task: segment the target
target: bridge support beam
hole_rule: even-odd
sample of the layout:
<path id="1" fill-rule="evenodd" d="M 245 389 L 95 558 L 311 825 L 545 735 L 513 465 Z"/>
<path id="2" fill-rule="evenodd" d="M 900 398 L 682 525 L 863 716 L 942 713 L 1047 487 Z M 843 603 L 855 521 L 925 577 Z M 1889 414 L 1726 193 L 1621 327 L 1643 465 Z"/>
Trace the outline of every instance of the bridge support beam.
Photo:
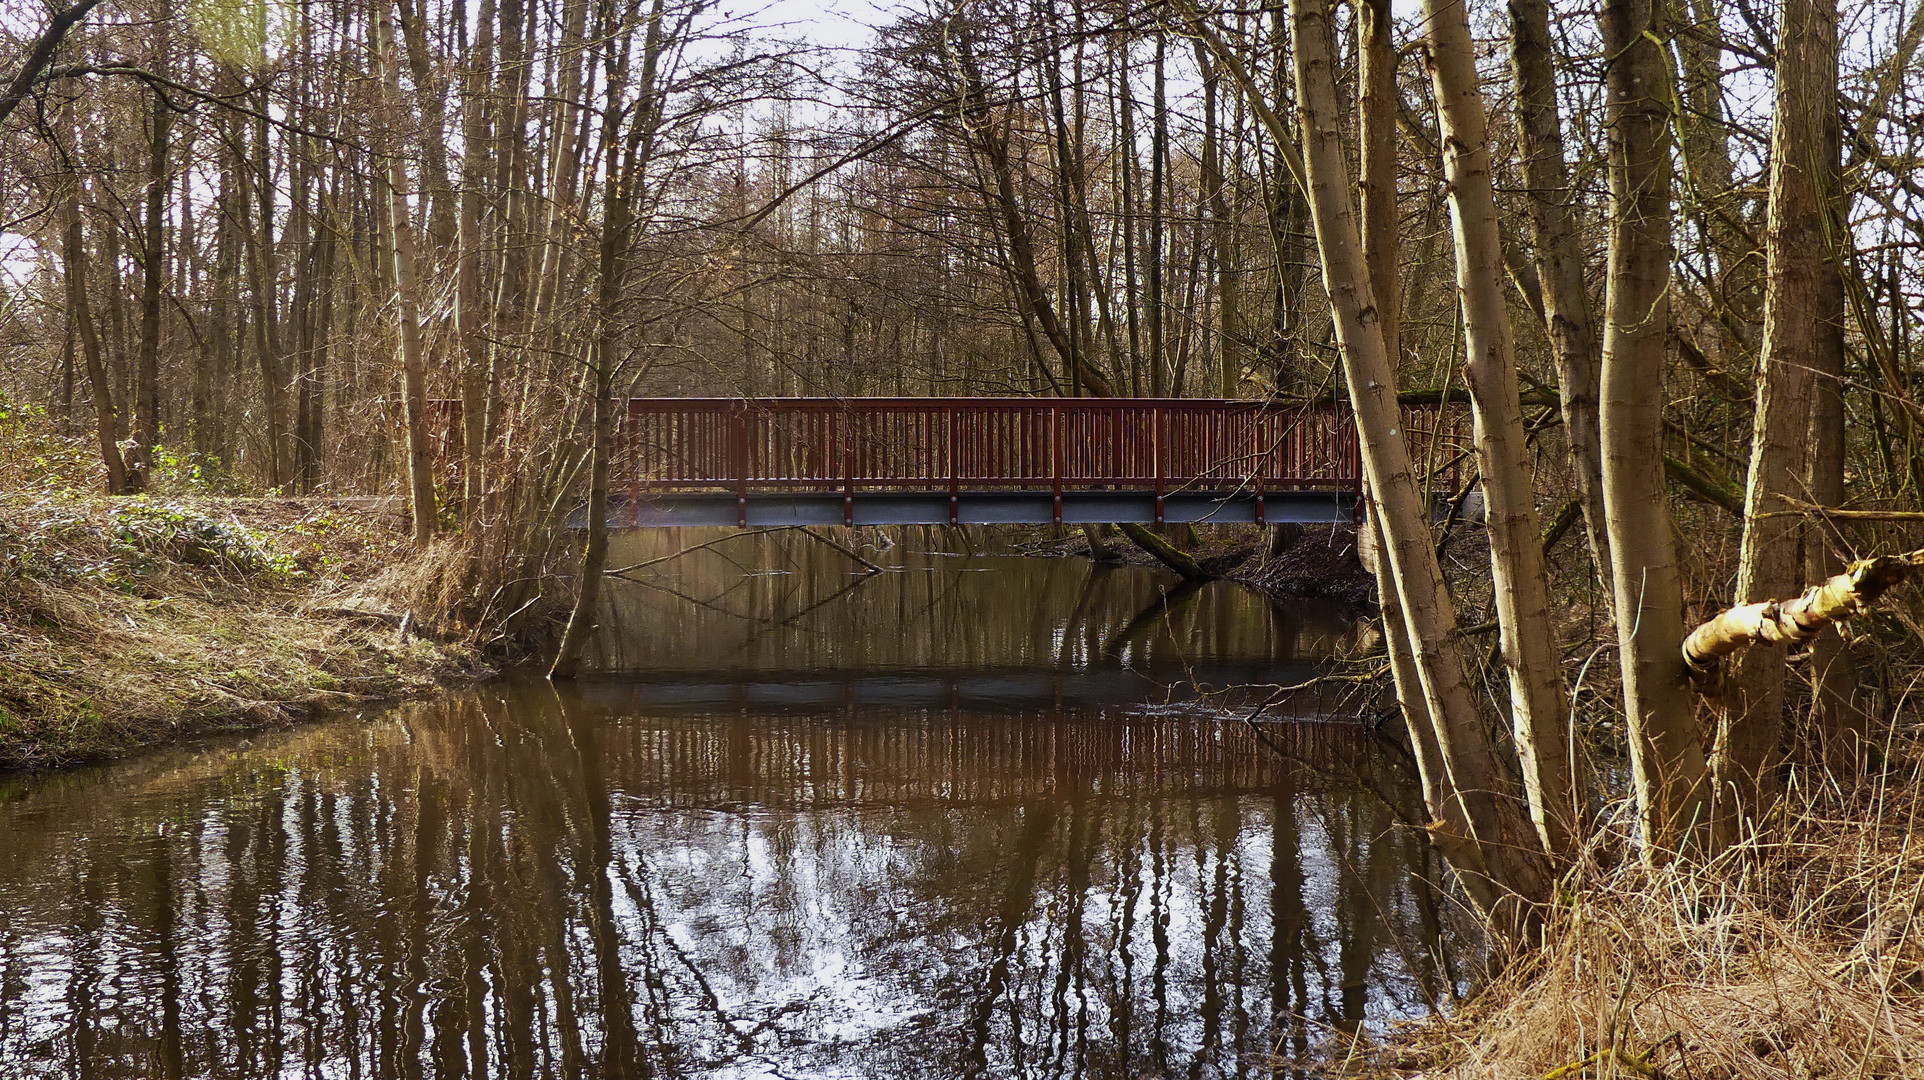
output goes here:
<path id="1" fill-rule="evenodd" d="M 717 526 L 771 527 L 820 525 L 1052 524 L 1253 523 L 1347 524 L 1355 521 L 1357 498 L 1354 492 L 1331 490 L 1226 493 L 1146 492 L 990 492 L 924 493 L 859 492 L 663 494 L 618 498 L 610 513 L 611 528 Z"/>

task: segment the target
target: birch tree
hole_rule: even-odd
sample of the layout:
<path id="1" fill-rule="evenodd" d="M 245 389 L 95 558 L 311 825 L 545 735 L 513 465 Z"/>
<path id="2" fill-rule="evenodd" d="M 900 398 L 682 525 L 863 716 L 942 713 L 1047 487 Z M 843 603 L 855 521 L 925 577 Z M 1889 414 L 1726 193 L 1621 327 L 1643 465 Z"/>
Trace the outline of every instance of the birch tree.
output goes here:
<path id="1" fill-rule="evenodd" d="M 416 242 L 407 199 L 408 176 L 398 155 L 390 148 L 385 157 L 384 183 L 388 218 L 387 238 L 402 357 L 403 401 L 407 471 L 415 545 L 423 548 L 431 542 L 439 527 L 427 414 L 427 362 L 421 332 L 416 276 Z M 399 130 L 399 92 L 392 0 L 376 0 L 376 61 L 380 70 L 383 106 L 391 128 Z"/>
<path id="2" fill-rule="evenodd" d="M 1454 609 L 1437 562 L 1401 426 L 1394 375 L 1385 350 L 1378 307 L 1362 251 L 1341 134 L 1328 11 L 1323 0 L 1295 0 L 1290 4 L 1293 69 L 1302 146 L 1299 175 L 1303 178 L 1360 440 L 1366 480 L 1374 498 L 1439 753 L 1449 781 L 1447 803 L 1429 808 L 1439 819 L 1430 831 L 1461 872 L 1494 924 L 1507 934 L 1527 935 L 1548 895 L 1550 875 L 1526 811 L 1490 742 L 1466 678 Z"/>

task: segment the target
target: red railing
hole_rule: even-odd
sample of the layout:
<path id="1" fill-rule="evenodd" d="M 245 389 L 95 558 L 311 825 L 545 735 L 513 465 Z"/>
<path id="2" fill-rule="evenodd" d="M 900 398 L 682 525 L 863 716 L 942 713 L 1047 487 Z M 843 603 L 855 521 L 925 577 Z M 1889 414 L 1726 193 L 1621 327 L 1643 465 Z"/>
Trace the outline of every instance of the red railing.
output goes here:
<path id="1" fill-rule="evenodd" d="M 1361 478 L 1360 455 L 1347 407 L 1334 406 L 1289 407 L 1249 401 L 1185 399 L 889 398 L 631 399 L 622 432 L 617 484 L 645 491 L 728 490 L 1176 490 L 1357 488 Z M 1419 467 L 1442 417 L 1433 407 L 1405 411 Z M 1443 433 L 1445 443 L 1461 441 L 1453 427 Z"/>
<path id="2" fill-rule="evenodd" d="M 1130 490 L 1163 494 L 1184 491 L 1358 489 L 1362 478 L 1356 432 L 1346 405 L 1282 406 L 1260 401 L 1126 398 L 797 398 L 631 398 L 621 419 L 613 486 L 633 493 L 803 491 L 855 494 L 860 491 L 956 492 L 991 490 L 1065 491 Z M 1422 406 L 1405 409 L 1406 438 L 1419 472 L 1450 478 L 1468 448 L 1459 410 Z M 458 402 L 437 403 L 450 436 L 458 440 Z"/>

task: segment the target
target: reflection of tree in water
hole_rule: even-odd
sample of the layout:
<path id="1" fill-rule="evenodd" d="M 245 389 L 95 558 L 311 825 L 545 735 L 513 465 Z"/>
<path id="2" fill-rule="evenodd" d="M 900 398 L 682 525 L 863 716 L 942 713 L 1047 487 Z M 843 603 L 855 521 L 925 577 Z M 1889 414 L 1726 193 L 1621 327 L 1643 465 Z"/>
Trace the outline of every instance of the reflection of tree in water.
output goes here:
<path id="1" fill-rule="evenodd" d="M 616 716 L 543 688 L 409 709 L 393 723 L 310 729 L 212 765 L 48 787 L 7 807 L 4 831 L 31 818 L 48 839 L 0 857 L 0 1062 L 18 1076 L 260 1075 L 307 1071 L 375 1076 L 724 1075 L 778 1060 L 785 1075 L 850 1070 L 874 1076 L 1240 1074 L 1277 1042 L 1301 1051 L 1313 1024 L 1346 1024 L 1420 1009 L 1434 911 L 1412 882 L 1420 844 L 1363 788 L 1264 753 L 1243 728 L 1098 711 L 1034 709 L 997 717 L 930 709 L 903 714 Z M 1359 729 L 1281 724 L 1273 732 L 1303 761 L 1383 767 Z"/>
<path id="2" fill-rule="evenodd" d="M 611 586 L 596 648 L 604 670 L 815 671 L 878 667 L 943 668 L 1022 665 L 1079 667 L 1127 660 L 1133 666 L 1169 666 L 1225 658 L 1319 658 L 1337 651 L 1348 626 L 1339 608 L 1308 600 L 1282 607 L 1228 582 L 1203 585 L 1199 604 L 1194 585 L 1179 585 L 1172 575 L 1139 567 L 1103 567 L 1077 559 L 959 558 L 895 548 L 869 554 L 891 568 L 883 574 L 865 574 L 837 550 L 776 535 L 744 534 L 740 539 L 652 565 Z M 696 542 L 664 529 L 627 536 L 629 562 L 642 562 Z"/>

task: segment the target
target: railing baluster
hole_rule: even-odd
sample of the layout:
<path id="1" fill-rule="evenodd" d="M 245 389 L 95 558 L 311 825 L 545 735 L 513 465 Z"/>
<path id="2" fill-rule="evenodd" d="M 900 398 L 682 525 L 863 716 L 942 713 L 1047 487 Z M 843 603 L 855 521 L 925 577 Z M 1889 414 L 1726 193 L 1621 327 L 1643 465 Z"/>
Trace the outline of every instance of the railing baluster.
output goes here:
<path id="1" fill-rule="evenodd" d="M 953 525 L 958 524 L 959 512 L 959 466 L 958 451 L 959 447 L 957 427 L 959 410 L 947 410 L 949 473 L 949 523 Z"/>
<path id="2" fill-rule="evenodd" d="M 949 494 L 949 521 L 957 524 L 962 486 L 1050 493 L 1052 521 L 1062 522 L 1066 496 L 1076 491 L 1153 489 L 1158 520 L 1165 520 L 1169 493 L 1238 491 L 1255 499 L 1255 521 L 1267 522 L 1267 496 L 1286 489 L 1361 491 L 1361 443 L 1345 406 L 1281 408 L 1262 403 L 1223 400 L 1091 399 L 773 399 L 756 401 L 728 399 L 630 399 L 618 419 L 614 485 L 636 506 L 660 493 L 686 491 L 732 492 L 737 502 L 736 524 L 745 524 L 756 488 L 842 498 L 844 523 L 853 523 L 855 499 L 865 485 L 890 490 Z M 1426 406 L 1405 410 L 1404 425 L 1412 456 L 1442 468 L 1437 484 L 1462 471 L 1457 456 L 1468 437 L 1463 409 Z M 434 402 L 443 457 L 454 454 L 461 413 L 453 403 Z"/>
<path id="3" fill-rule="evenodd" d="M 734 419 L 734 432 L 735 476 L 737 487 L 737 509 L 738 527 L 746 528 L 747 518 L 748 477 L 750 469 L 749 420 L 748 406 L 745 402 L 737 409 Z"/>

